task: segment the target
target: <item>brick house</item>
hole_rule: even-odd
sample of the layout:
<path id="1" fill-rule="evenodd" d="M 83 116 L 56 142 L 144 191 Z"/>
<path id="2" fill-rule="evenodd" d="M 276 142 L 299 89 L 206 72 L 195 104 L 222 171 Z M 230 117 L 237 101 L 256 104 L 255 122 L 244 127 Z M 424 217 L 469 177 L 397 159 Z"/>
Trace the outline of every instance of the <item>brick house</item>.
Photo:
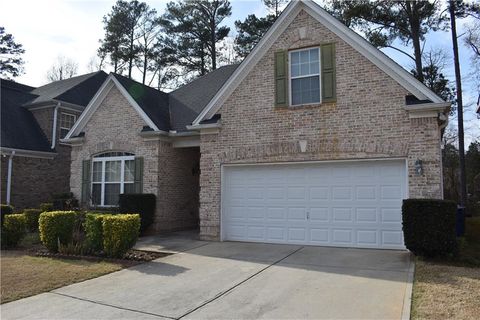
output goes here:
<path id="1" fill-rule="evenodd" d="M 121 192 L 141 192 L 157 194 L 157 210 L 154 231 L 199 227 L 202 239 L 378 248 L 404 248 L 401 221 L 401 203 L 404 198 L 442 198 L 441 131 L 446 124 L 449 105 L 380 51 L 331 16 L 312 1 L 292 1 L 248 57 L 239 65 L 223 67 L 171 93 L 159 92 L 117 75 L 110 74 L 63 141 L 72 146 L 70 188 L 84 205 L 115 206 Z"/>
<path id="2" fill-rule="evenodd" d="M 97 72 L 58 81 L 36 88 L 24 85 L 7 80 L 0 80 L 1 88 L 1 203 L 11 203 L 18 209 L 37 207 L 40 203 L 51 201 L 51 194 L 69 192 L 70 164 L 70 146 L 60 142 L 68 132 L 107 76 L 105 72 Z"/>

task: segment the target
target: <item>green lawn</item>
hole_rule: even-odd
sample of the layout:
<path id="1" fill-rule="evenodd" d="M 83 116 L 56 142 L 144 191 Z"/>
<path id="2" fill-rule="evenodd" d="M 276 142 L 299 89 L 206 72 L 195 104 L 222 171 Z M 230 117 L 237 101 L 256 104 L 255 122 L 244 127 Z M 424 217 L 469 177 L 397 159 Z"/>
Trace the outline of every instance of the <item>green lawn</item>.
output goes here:
<path id="1" fill-rule="evenodd" d="M 0 255 L 1 277 L 1 303 L 4 303 L 48 291 L 74 283 L 97 277 L 138 263 L 130 261 L 109 262 L 100 261 L 90 261 L 79 259 L 63 259 L 48 257 L 40 257 L 32 256 L 35 251 L 44 248 L 40 240 L 38 233 L 29 233 L 21 242 L 16 250 L 2 250 Z"/>
<path id="2" fill-rule="evenodd" d="M 457 258 L 449 260 L 425 260 L 417 258 L 416 262 L 415 279 L 413 290 L 412 309 L 411 319 L 478 319 L 480 314 L 480 217 L 474 218 L 467 218 L 466 233 L 464 239 L 460 241 L 460 251 Z"/>

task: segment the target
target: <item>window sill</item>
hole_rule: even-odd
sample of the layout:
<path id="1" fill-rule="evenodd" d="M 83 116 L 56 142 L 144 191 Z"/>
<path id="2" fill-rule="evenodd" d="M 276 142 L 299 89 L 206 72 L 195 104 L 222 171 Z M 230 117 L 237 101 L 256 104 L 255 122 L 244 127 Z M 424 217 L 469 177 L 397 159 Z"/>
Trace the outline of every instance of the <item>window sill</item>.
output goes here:
<path id="1" fill-rule="evenodd" d="M 298 110 L 296 109 L 308 109 L 322 107 L 335 106 L 337 102 L 335 101 L 331 101 L 333 102 L 314 103 L 309 104 L 293 105 L 275 106 L 275 109 Z"/>

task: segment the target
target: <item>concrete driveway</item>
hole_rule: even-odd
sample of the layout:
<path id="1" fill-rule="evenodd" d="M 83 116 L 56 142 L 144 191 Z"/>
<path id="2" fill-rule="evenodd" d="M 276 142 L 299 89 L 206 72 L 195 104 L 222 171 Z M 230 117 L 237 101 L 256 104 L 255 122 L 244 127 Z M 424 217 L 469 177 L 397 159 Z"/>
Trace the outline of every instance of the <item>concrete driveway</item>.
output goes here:
<path id="1" fill-rule="evenodd" d="M 408 252 L 373 250 L 225 242 L 197 242 L 185 251 L 144 264 L 32 297 L 1 305 L 1 319 L 220 319 L 255 319 L 259 318 L 282 319 L 358 318 L 379 319 L 401 319 L 404 308 L 408 312 L 411 290 L 412 266 Z"/>

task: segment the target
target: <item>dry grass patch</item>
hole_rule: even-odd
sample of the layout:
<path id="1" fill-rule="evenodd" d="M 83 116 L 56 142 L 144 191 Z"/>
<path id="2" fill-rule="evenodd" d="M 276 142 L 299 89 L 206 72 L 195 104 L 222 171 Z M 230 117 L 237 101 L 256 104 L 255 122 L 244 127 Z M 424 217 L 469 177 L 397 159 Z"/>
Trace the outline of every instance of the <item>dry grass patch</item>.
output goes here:
<path id="1" fill-rule="evenodd" d="M 120 269 L 131 264 L 125 264 L 113 262 L 59 259 L 51 258 L 30 256 L 20 251 L 2 251 L 0 260 L 1 268 L 1 303 L 4 303 L 37 294 L 48 291 L 67 285 L 100 276 Z"/>
<path id="2" fill-rule="evenodd" d="M 417 259 L 415 277 L 415 282 L 413 292 L 412 319 L 478 319 L 480 312 L 480 268 L 461 267 L 427 262 Z"/>

